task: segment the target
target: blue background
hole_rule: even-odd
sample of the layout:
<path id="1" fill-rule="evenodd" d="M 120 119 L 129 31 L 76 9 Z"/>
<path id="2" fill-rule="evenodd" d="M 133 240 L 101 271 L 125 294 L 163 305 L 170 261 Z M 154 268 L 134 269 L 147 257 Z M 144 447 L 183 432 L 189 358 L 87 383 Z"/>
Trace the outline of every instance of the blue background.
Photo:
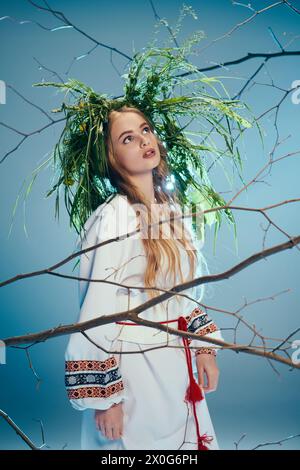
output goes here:
<path id="1" fill-rule="evenodd" d="M 206 396 L 221 449 L 233 449 L 236 441 L 246 434 L 240 445 L 240 449 L 250 449 L 261 443 L 274 442 L 300 432 L 299 371 L 259 357 L 223 350 L 218 357 L 220 376 L 218 390 Z M 59 223 L 54 219 L 54 198 L 44 198 L 52 176 L 51 167 L 41 173 L 35 183 L 25 205 L 20 200 L 10 235 L 9 230 L 14 203 L 25 178 L 28 184 L 33 170 L 45 159 L 60 135 L 63 125 L 57 124 L 39 135 L 28 138 L 19 150 L 9 156 L 0 168 L 0 218 L 1 279 L 47 267 L 66 257 L 74 248 L 76 233 L 69 228 L 68 218 L 63 206 Z M 79 449 L 80 427 L 80 412 L 71 409 L 64 388 L 64 352 L 68 337 L 60 337 L 35 346 L 30 351 L 33 366 L 41 381 L 37 382 L 24 351 L 16 348 L 8 348 L 6 365 L 0 365 L 0 406 L 38 446 L 41 442 L 39 419 L 44 423 L 46 443 L 53 449 Z M 273 298 L 250 305 L 240 313 L 263 335 L 274 338 L 284 338 L 299 326 L 299 251 L 289 250 L 255 264 L 232 278 L 209 286 L 204 300 L 208 305 L 231 312 L 240 309 L 243 303 L 266 298 L 283 291 L 291 290 Z M 73 58 L 87 52 L 94 44 L 74 30 L 45 31 L 33 24 L 20 24 L 4 19 L 0 24 L 1 50 L 0 79 L 13 86 L 30 100 L 49 111 L 59 105 L 62 96 L 53 89 L 36 88 L 31 85 L 42 80 L 57 80 L 50 73 L 39 69 L 34 57 L 47 67 L 56 70 L 66 79 L 65 73 Z M 45 275 L 16 282 L 0 290 L 1 325 L 0 334 L 2 338 L 34 332 L 75 321 L 78 313 L 78 295 L 76 282 Z M 134 46 L 136 50 L 145 46 L 153 35 L 155 17 L 148 1 L 52 1 L 51 6 L 64 12 L 77 26 L 102 42 L 113 46 L 132 56 Z M 287 44 L 299 31 L 300 17 L 285 6 L 280 6 L 265 13 L 192 59 L 194 64 L 202 67 L 239 58 L 250 52 L 275 52 L 279 50 L 268 29 L 270 25 L 282 44 Z M 208 231 L 204 251 L 211 273 L 221 272 L 261 249 L 266 222 L 260 214 L 237 212 L 238 246 L 236 250 L 232 229 L 224 222 L 217 240 L 217 251 L 213 253 L 213 231 Z M 269 175 L 265 172 L 261 182 L 253 185 L 236 200 L 237 206 L 262 207 L 287 199 L 299 197 L 299 155 L 275 163 Z M 197 21 L 189 16 L 184 20 L 179 42 L 196 29 L 203 29 L 206 34 L 203 45 L 230 30 L 232 26 L 250 16 L 251 10 L 224 0 L 212 1 L 188 1 L 198 15 Z M 257 116 L 278 102 L 282 96 L 282 91 L 265 85 L 272 77 L 276 86 L 290 90 L 293 81 L 299 79 L 299 56 L 271 60 L 254 79 L 261 84 L 249 87 L 242 97 L 250 105 Z M 121 96 L 123 82 L 110 62 L 110 51 L 100 47 L 87 57 L 75 62 L 68 75 L 88 83 L 95 90 Z M 260 121 L 265 133 L 265 150 L 260 143 L 256 130 L 247 131 L 239 147 L 244 160 L 245 181 L 251 180 L 267 161 L 276 139 L 273 111 Z M 1 121 L 24 132 L 29 132 L 49 123 L 46 117 L 8 89 L 7 103 L 0 106 Z M 275 153 L 274 158 L 299 150 L 300 105 L 293 104 L 289 94 L 280 108 L 278 119 L 281 144 Z M 32 19 L 49 27 L 60 26 L 60 22 L 46 13 L 38 11 L 25 1 L 1 1 L 0 17 L 9 15 L 19 20 Z M 255 59 L 239 65 L 214 71 L 207 75 L 226 76 L 224 83 L 232 97 L 263 60 Z M 289 234 L 299 234 L 299 209 L 296 203 L 275 209 L 268 214 Z M 28 449 L 4 420 L 0 418 L 0 449 Z M 159 14 L 173 26 L 178 17 L 182 2 L 162 0 L 155 5 Z M 237 178 L 232 189 L 221 171 L 217 169 L 210 175 L 217 189 L 229 199 L 241 186 Z M 210 311 L 228 341 L 233 339 L 234 318 L 226 313 Z M 18 143 L 21 137 L 1 126 L 1 157 Z M 287 240 L 282 234 L 272 229 L 268 233 L 266 244 L 270 246 Z M 300 449 L 300 437 L 284 442 L 282 446 L 273 445 L 263 448 Z M 113 62 L 121 76 L 128 61 L 114 53 Z M 238 328 L 238 341 L 247 343 L 252 337 L 243 326 Z M 298 37 L 287 49 L 298 50 L 300 41 Z M 270 3 L 257 1 L 252 3 L 256 10 Z M 74 262 L 64 267 L 59 272 L 71 273 Z M 161 28 L 161 40 L 168 37 L 167 31 Z"/>

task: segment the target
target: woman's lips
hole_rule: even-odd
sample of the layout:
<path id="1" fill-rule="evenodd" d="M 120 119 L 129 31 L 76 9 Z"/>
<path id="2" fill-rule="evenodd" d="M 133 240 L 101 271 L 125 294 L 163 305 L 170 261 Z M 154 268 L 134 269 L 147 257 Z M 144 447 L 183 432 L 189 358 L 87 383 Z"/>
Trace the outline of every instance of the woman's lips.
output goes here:
<path id="1" fill-rule="evenodd" d="M 144 158 L 150 158 L 154 157 L 156 153 L 155 150 L 151 150 L 148 155 L 144 155 L 143 159 Z"/>

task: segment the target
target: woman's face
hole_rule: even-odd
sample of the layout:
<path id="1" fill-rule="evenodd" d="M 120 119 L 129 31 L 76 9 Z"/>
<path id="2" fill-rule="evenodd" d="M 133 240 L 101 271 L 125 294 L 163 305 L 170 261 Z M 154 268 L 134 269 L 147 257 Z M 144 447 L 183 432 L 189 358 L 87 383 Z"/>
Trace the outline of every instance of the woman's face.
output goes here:
<path id="1" fill-rule="evenodd" d="M 138 114 L 134 112 L 122 112 L 117 115 L 112 122 L 111 131 L 111 137 L 114 153 L 119 163 L 127 170 L 129 174 L 134 175 L 152 172 L 153 168 L 157 167 L 160 162 L 160 154 L 158 145 L 155 134 L 151 130 L 149 126 L 143 118 Z M 144 158 L 144 153 L 151 148 L 155 150 L 155 155 L 150 158 Z"/>

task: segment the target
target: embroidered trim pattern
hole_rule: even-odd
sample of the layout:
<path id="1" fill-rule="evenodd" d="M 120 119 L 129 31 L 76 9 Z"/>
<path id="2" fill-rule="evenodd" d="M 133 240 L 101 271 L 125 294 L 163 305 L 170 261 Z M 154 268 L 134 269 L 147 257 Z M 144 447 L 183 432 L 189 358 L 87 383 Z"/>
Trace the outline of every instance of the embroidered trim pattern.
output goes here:
<path id="1" fill-rule="evenodd" d="M 202 310 L 197 306 L 191 313 L 191 314 L 185 317 L 188 323 L 187 327 L 187 331 L 193 333 L 200 335 L 198 336 L 203 336 L 218 330 L 217 326 L 209 316 Z M 190 344 L 192 340 L 189 337 L 188 344 Z"/>
<path id="2" fill-rule="evenodd" d="M 110 357 L 104 361 L 86 360 L 70 361 L 66 361 L 66 372 L 89 370 L 105 371 L 117 366 L 117 362 L 114 356 Z"/>
<path id="3" fill-rule="evenodd" d="M 210 354 L 215 356 L 217 355 L 216 351 L 212 348 L 206 347 L 201 347 L 195 351 L 195 352 L 196 357 L 197 355 L 206 354 Z"/>
<path id="4" fill-rule="evenodd" d="M 113 356 L 103 361 L 86 360 L 72 361 L 65 361 L 65 368 L 66 372 L 65 377 L 65 383 L 67 390 L 68 398 L 71 399 L 94 398 L 108 398 L 124 389 L 122 378 L 115 357 Z"/>
<path id="5" fill-rule="evenodd" d="M 204 315 L 208 316 L 207 315 L 203 310 L 198 307 L 196 307 L 191 313 L 190 315 L 186 316 L 185 317 L 188 322 L 193 318 L 200 315 Z"/>
<path id="6" fill-rule="evenodd" d="M 198 336 L 203 336 L 207 334 L 211 333 L 217 330 L 219 330 L 218 329 L 217 325 L 213 322 L 212 323 L 199 331 L 196 331 L 196 334 L 200 335 Z"/>
<path id="7" fill-rule="evenodd" d="M 185 317 L 188 323 L 187 327 L 188 331 L 192 333 L 196 333 L 202 336 L 218 329 L 217 325 L 208 316 L 204 311 L 197 307 L 192 311 L 190 315 Z M 199 331 L 197 330 L 202 329 Z"/>

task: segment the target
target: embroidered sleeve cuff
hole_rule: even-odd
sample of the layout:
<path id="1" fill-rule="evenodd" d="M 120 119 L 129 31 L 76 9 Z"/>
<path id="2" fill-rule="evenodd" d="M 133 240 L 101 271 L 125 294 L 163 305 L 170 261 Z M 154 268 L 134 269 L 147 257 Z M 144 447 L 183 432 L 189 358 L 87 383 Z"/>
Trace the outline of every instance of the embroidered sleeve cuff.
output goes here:
<path id="1" fill-rule="evenodd" d="M 69 360 L 65 361 L 65 383 L 68 397 L 73 407 L 78 410 L 82 410 L 89 408 L 104 410 L 108 409 L 115 403 L 119 403 L 125 400 L 124 384 L 115 357 L 113 355 L 104 361 L 92 360 Z"/>
<path id="2" fill-rule="evenodd" d="M 224 340 L 218 327 L 214 321 L 210 318 L 206 312 L 205 312 L 198 307 L 192 311 L 190 315 L 185 317 L 187 321 L 187 331 L 196 334 L 200 336 L 206 336 L 222 340 Z M 215 348 L 205 341 L 201 341 L 189 339 L 189 344 L 195 354 L 207 353 L 210 354 L 212 350 L 214 354 L 217 354 L 219 348 L 215 346 Z"/>
<path id="3" fill-rule="evenodd" d="M 201 347 L 195 351 L 195 355 L 198 356 L 196 355 L 206 354 L 210 354 L 216 356 L 217 354 L 215 349 L 210 347 Z"/>

